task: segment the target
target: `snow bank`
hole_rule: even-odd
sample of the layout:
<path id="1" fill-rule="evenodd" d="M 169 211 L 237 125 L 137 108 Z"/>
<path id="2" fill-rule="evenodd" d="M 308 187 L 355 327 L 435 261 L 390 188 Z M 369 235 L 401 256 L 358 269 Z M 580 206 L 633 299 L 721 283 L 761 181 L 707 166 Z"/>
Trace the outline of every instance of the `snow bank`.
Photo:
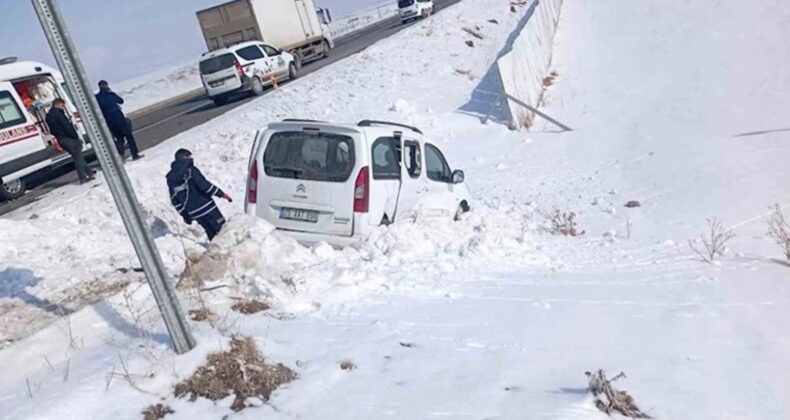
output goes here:
<path id="1" fill-rule="evenodd" d="M 341 18 L 330 23 L 329 27 L 333 38 L 336 39 L 349 35 L 354 32 L 365 28 L 369 26 L 398 14 L 397 2 L 389 1 L 382 3 L 367 10 Z"/>
<path id="2" fill-rule="evenodd" d="M 110 84 L 116 92 L 125 99 L 124 111 L 128 113 L 134 112 L 163 101 L 183 95 L 201 88 L 202 84 L 197 66 L 197 58 L 194 63 L 185 64 L 151 73 L 126 81 Z"/>

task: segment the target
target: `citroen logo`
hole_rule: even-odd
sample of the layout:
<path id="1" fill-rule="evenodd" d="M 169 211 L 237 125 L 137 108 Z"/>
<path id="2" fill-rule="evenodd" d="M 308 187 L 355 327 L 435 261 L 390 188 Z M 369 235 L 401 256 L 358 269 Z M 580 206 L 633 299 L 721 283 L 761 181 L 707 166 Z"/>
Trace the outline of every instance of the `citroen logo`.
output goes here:
<path id="1" fill-rule="evenodd" d="M 304 193 L 306 192 L 306 188 L 304 184 L 298 184 L 296 188 L 297 193 Z"/>

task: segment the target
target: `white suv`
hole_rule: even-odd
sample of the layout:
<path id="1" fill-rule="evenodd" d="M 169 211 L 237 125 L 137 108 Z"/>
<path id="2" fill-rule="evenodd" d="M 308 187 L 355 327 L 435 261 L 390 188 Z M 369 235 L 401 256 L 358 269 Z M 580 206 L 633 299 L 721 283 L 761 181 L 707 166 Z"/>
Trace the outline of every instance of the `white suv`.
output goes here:
<path id="1" fill-rule="evenodd" d="M 470 209 L 470 199 L 462 171 L 452 171 L 438 146 L 425 141 L 419 129 L 395 123 L 365 120 L 354 126 L 302 120 L 286 120 L 279 123 L 273 123 L 257 134 L 249 161 L 245 212 L 262 218 L 301 242 L 310 243 L 325 242 L 340 246 L 356 244 L 368 236 L 377 226 L 389 224 L 407 218 L 426 216 L 457 218 Z"/>
<path id="2" fill-rule="evenodd" d="M 433 0 L 399 0 L 398 2 L 399 14 L 401 23 L 405 24 L 413 20 L 421 18 L 426 18 L 433 14 L 434 7 Z"/>
<path id="3" fill-rule="evenodd" d="M 270 45 L 255 41 L 241 43 L 230 47 L 204 53 L 199 62 L 199 68 L 203 85 L 207 95 L 219 106 L 225 104 L 232 95 L 241 92 L 252 92 L 256 95 L 263 94 L 266 86 L 272 84 L 274 80 L 294 79 L 298 76 L 297 71 L 297 66 L 292 55 Z"/>

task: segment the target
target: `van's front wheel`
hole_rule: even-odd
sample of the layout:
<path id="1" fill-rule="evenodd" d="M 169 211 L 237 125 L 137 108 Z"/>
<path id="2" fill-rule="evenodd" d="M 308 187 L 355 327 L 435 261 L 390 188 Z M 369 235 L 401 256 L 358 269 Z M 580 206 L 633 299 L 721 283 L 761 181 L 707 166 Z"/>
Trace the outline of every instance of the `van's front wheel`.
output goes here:
<path id="1" fill-rule="evenodd" d="M 0 179 L 0 198 L 7 200 L 13 200 L 22 197 L 25 193 L 27 189 L 26 183 L 21 179 L 16 180 L 7 183 L 3 183 Z"/>
<path id="2" fill-rule="evenodd" d="M 298 73 L 296 64 L 293 61 L 289 66 L 289 80 L 294 80 L 298 78 Z"/>

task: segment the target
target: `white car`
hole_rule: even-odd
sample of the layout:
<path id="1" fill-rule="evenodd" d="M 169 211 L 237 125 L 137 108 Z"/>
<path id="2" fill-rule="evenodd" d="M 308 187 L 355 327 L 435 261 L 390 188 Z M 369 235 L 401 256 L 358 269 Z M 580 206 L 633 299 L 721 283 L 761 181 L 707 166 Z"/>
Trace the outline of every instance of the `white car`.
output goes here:
<path id="1" fill-rule="evenodd" d="M 225 104 L 231 96 L 241 92 L 251 92 L 257 95 L 263 94 L 266 86 L 287 79 L 295 79 L 298 75 L 298 68 L 293 55 L 270 45 L 256 41 L 251 41 L 204 53 L 199 62 L 199 68 L 203 85 L 207 95 L 219 106 Z"/>
<path id="2" fill-rule="evenodd" d="M 416 20 L 420 18 L 426 18 L 433 14 L 434 7 L 433 0 L 399 0 L 398 2 L 399 14 L 401 23 L 405 24 L 413 20 Z"/>
<path id="3" fill-rule="evenodd" d="M 453 171 L 438 146 L 424 140 L 420 130 L 402 124 L 365 120 L 356 125 L 334 124 L 304 120 L 286 120 L 279 123 L 273 123 L 256 135 L 249 161 L 245 212 L 261 218 L 303 243 L 325 242 L 338 246 L 358 244 L 379 226 L 394 223 L 404 219 L 426 216 L 456 218 L 470 209 L 470 199 L 462 170 Z"/>

